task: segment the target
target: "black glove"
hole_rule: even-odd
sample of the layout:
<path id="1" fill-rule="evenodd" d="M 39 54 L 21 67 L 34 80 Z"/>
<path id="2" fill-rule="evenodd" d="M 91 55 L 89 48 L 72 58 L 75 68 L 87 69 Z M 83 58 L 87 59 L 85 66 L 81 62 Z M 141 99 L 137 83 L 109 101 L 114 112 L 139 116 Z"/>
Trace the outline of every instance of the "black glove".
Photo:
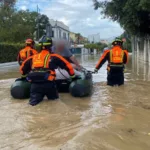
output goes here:
<path id="1" fill-rule="evenodd" d="M 98 69 L 95 68 L 94 73 L 98 74 L 96 73 L 98 73 Z"/>

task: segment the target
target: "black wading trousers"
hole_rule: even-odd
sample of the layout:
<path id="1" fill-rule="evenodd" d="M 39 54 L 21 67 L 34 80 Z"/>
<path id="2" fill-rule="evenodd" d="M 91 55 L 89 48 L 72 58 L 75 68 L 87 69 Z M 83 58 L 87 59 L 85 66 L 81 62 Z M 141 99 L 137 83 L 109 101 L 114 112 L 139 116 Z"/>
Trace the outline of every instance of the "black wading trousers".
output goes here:
<path id="1" fill-rule="evenodd" d="M 50 100 L 54 100 L 59 98 L 57 89 L 56 85 L 54 81 L 46 81 L 48 82 L 40 83 L 32 83 L 31 86 L 30 95 L 30 99 L 29 104 L 33 106 L 37 105 L 39 103 L 43 100 L 44 96 L 48 96 L 46 97 Z"/>

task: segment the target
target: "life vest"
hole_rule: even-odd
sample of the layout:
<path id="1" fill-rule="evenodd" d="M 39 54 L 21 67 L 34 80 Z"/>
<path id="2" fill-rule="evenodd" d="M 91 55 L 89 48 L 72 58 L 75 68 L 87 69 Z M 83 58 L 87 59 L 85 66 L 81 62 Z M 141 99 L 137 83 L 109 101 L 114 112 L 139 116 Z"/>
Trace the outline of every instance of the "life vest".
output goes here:
<path id="1" fill-rule="evenodd" d="M 109 53 L 110 53 L 110 61 L 107 67 L 107 69 L 110 73 L 111 69 L 115 70 L 114 69 L 116 70 L 117 69 L 121 70 L 124 69 L 124 65 L 123 61 L 124 57 L 124 49 L 123 51 L 120 47 L 116 46 L 112 49 L 111 49 Z"/>
<path id="2" fill-rule="evenodd" d="M 31 47 L 27 47 L 23 49 L 22 49 L 19 54 L 20 54 L 20 58 L 23 62 L 24 61 L 28 58 L 36 53 L 36 51 L 34 51 Z"/>
<path id="3" fill-rule="evenodd" d="M 39 76 L 43 74 L 44 78 L 47 80 L 52 81 L 54 80 L 56 76 L 55 71 L 49 70 L 49 65 L 50 57 L 51 57 L 49 52 L 44 50 L 42 52 L 33 56 L 32 61 L 32 72 L 36 73 L 36 76 L 40 75 Z"/>
<path id="4" fill-rule="evenodd" d="M 110 50 L 110 65 L 113 64 L 117 64 L 115 65 L 119 64 L 123 64 L 124 54 L 124 50 L 123 50 L 119 47 L 114 47 L 114 48 Z"/>

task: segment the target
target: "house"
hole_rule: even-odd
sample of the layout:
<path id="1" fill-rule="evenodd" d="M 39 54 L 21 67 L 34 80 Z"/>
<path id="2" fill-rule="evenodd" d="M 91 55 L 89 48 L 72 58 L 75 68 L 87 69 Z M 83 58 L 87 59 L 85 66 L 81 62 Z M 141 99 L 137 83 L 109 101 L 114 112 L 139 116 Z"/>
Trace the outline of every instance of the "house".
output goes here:
<path id="1" fill-rule="evenodd" d="M 70 32 L 70 40 L 71 44 L 73 44 L 77 42 L 77 38 L 76 33 Z"/>
<path id="2" fill-rule="evenodd" d="M 108 45 L 109 44 L 108 40 L 100 40 L 100 43 L 107 44 Z"/>
<path id="3" fill-rule="evenodd" d="M 49 21 L 51 25 L 52 29 L 52 34 L 51 32 L 52 36 L 51 34 L 53 40 L 55 41 L 60 40 L 70 41 L 70 38 L 69 33 L 70 35 L 69 27 L 62 22 L 60 21 L 56 21 L 52 19 L 49 20 Z"/>
<path id="4" fill-rule="evenodd" d="M 88 38 L 84 37 L 79 33 L 76 33 L 70 32 L 70 40 L 71 44 L 77 44 L 77 43 L 79 44 L 83 44 L 88 42 Z"/>
<path id="5" fill-rule="evenodd" d="M 85 55 L 83 54 L 88 54 L 88 49 L 84 48 L 84 45 L 82 44 L 77 44 L 79 45 L 75 44 L 73 45 L 71 45 L 71 52 L 74 54 L 80 54 Z"/>

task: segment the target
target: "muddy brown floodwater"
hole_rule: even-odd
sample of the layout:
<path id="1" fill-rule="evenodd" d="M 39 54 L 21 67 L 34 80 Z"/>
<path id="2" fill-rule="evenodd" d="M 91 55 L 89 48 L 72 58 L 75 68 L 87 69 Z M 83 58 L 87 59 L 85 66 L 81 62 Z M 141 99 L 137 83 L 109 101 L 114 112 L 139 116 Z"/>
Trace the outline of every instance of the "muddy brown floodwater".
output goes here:
<path id="1" fill-rule="evenodd" d="M 60 94 L 60 100 L 54 101 L 44 101 L 35 107 L 28 106 L 28 100 L 15 100 L 11 97 L 9 92 L 11 84 L 14 82 L 15 78 L 19 77 L 18 67 L 14 64 L 10 66 L 0 66 L 0 150 L 150 150 L 150 69 L 148 65 L 141 62 L 135 62 L 131 60 L 126 69 L 125 75 L 126 81 L 125 85 L 120 87 L 108 87 L 106 84 L 106 65 L 98 72 L 100 73 L 93 76 L 94 86 L 93 96 L 85 98 L 74 98 L 67 94 Z M 93 70 L 99 56 L 78 56 L 83 66 L 91 70 Z"/>

